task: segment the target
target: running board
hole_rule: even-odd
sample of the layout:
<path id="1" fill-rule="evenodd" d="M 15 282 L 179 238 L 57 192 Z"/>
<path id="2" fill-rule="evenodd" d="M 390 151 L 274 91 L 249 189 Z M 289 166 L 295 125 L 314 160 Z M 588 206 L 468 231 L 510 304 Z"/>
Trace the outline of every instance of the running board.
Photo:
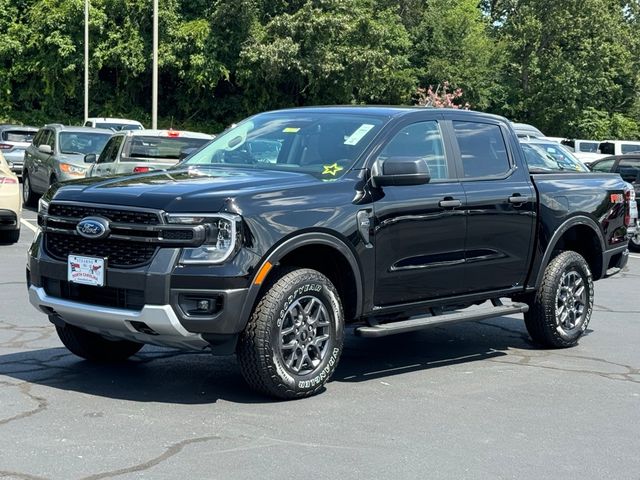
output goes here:
<path id="1" fill-rule="evenodd" d="M 477 321 L 507 315 L 527 312 L 529 308 L 527 304 L 521 303 L 514 303 L 509 305 L 500 305 L 473 311 L 459 311 L 443 314 L 424 317 L 419 317 L 401 321 L 375 325 L 371 326 L 362 326 L 355 329 L 355 334 L 359 336 L 372 338 L 410 332 L 444 324 L 451 324 L 469 321 Z"/>

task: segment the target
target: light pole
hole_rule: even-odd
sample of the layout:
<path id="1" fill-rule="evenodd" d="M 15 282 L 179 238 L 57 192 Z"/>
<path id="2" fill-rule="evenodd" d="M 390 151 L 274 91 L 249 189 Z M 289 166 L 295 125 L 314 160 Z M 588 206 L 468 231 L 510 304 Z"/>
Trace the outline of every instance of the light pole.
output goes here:
<path id="1" fill-rule="evenodd" d="M 84 120 L 83 125 L 87 121 L 89 114 L 89 40 L 89 0 L 85 0 L 84 5 L 84 21 L 85 25 L 84 34 Z"/>
<path id="2" fill-rule="evenodd" d="M 158 89 L 158 0 L 153 0 L 153 55 L 152 78 L 152 129 L 157 129 L 157 111 Z"/>

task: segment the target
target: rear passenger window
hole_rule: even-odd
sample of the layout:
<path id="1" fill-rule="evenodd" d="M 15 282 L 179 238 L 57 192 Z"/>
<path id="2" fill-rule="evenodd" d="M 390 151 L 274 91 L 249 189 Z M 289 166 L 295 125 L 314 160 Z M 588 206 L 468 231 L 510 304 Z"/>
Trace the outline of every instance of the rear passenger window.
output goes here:
<path id="1" fill-rule="evenodd" d="M 505 144 L 500 127 L 496 125 L 483 123 L 454 121 L 453 125 L 462 159 L 465 178 L 497 177 L 506 174 L 511 168 Z"/>
<path id="2" fill-rule="evenodd" d="M 432 180 L 445 179 L 451 178 L 447 164 L 442 136 L 439 125 L 436 121 L 426 121 L 412 124 L 401 129 L 389 142 L 380 154 L 378 158 L 383 159 L 394 157 L 398 157 L 421 158 L 425 160 L 429 168 L 430 175 Z"/>

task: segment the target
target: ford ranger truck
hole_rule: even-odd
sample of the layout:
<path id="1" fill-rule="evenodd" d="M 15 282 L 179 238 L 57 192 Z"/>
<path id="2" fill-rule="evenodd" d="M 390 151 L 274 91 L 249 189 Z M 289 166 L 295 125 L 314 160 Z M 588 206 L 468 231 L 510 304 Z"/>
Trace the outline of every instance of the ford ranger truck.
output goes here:
<path id="1" fill-rule="evenodd" d="M 244 377 L 251 387 L 271 396 L 287 399 L 312 395 L 322 390 L 339 363 L 346 325 L 363 337 L 408 334 L 431 326 L 522 313 L 530 338 L 545 348 L 573 347 L 586 330 L 594 305 L 594 282 L 620 270 L 628 262 L 628 229 L 633 223 L 626 187 L 619 175 L 528 170 L 516 133 L 505 118 L 475 112 L 403 107 L 321 107 L 266 112 L 248 118 L 172 168 L 136 175 L 80 180 L 54 186 L 39 200 L 38 232 L 30 248 L 27 269 L 29 301 L 49 317 L 64 345 L 74 354 L 91 361 L 123 361 L 148 344 L 222 354 L 236 353 Z"/>

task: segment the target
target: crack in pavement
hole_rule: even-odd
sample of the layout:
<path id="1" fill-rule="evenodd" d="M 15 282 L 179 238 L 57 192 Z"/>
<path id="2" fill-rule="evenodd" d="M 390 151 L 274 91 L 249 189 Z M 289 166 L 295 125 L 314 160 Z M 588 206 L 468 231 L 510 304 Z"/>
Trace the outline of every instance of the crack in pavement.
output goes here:
<path id="1" fill-rule="evenodd" d="M 17 383 L 19 384 L 4 381 L 0 381 L 0 385 L 14 387 L 18 387 L 21 393 L 37 403 L 37 407 L 31 410 L 13 416 L 5 419 L 0 419 L 0 427 L 14 421 L 30 417 L 35 415 L 47 409 L 49 404 L 47 399 L 33 394 L 31 391 L 32 384 L 27 382 Z"/>
<path id="2" fill-rule="evenodd" d="M 119 476 L 124 474 L 138 472 L 147 470 L 163 462 L 179 453 L 187 446 L 194 444 L 208 442 L 208 441 L 222 439 L 218 436 L 205 436 L 183 440 L 177 443 L 171 445 L 160 455 L 152 459 L 140 464 L 115 470 L 99 473 L 84 477 L 80 480 L 97 480 Z"/>
<path id="3" fill-rule="evenodd" d="M 22 480 L 48 480 L 47 478 L 18 472 L 0 470 L 0 478 L 13 477 Z"/>

